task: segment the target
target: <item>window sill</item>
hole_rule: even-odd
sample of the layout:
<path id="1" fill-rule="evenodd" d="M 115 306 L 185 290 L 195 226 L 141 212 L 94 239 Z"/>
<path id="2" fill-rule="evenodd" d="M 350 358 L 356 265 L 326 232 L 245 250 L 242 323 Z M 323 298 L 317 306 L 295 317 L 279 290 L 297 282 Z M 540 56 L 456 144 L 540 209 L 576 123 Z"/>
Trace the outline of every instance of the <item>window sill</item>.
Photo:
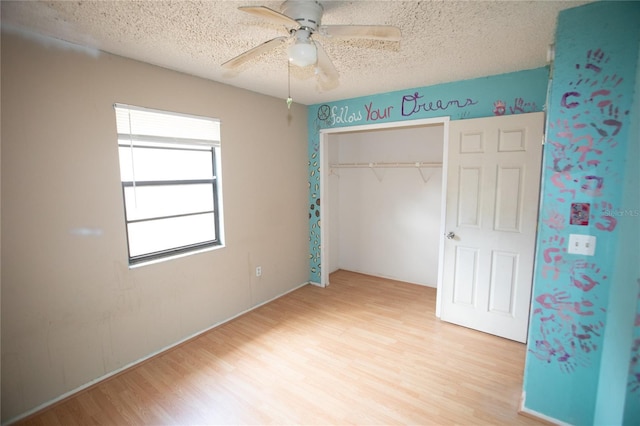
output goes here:
<path id="1" fill-rule="evenodd" d="M 178 254 L 155 259 L 140 262 L 133 264 L 129 264 L 129 269 L 134 269 L 177 259 L 207 252 L 218 250 L 227 247 L 223 244 L 220 245 L 212 246 L 196 250 Z"/>

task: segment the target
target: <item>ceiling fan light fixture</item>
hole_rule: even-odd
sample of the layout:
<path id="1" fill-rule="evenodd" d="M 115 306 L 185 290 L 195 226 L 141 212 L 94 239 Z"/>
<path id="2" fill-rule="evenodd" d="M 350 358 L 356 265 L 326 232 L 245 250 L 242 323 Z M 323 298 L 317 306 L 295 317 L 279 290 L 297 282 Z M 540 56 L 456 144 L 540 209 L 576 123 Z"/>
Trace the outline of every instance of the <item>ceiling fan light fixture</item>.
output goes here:
<path id="1" fill-rule="evenodd" d="M 315 64 L 317 61 L 317 52 L 315 44 L 311 42 L 304 42 L 298 41 L 295 43 L 290 45 L 288 49 L 289 60 L 291 64 L 301 67 L 304 67 Z"/>

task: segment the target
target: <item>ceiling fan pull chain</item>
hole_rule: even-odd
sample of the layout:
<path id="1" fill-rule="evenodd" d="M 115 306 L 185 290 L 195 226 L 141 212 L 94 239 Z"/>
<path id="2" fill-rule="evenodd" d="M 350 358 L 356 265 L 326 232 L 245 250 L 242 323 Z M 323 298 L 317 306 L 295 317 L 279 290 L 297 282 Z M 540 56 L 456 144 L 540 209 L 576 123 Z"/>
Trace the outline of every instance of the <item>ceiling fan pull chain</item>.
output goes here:
<path id="1" fill-rule="evenodd" d="M 293 101 L 291 95 L 291 80 L 290 73 L 291 65 L 289 60 L 287 60 L 288 68 L 288 96 L 286 102 L 289 110 Z"/>

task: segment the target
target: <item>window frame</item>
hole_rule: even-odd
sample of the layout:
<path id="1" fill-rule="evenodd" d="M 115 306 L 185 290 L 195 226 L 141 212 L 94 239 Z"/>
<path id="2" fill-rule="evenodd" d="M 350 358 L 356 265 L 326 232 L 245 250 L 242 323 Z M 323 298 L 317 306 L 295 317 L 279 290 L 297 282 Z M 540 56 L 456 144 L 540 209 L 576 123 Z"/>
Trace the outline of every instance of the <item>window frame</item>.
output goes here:
<path id="1" fill-rule="evenodd" d="M 122 171 L 120 177 L 125 222 L 125 231 L 127 242 L 127 255 L 130 267 L 195 253 L 211 248 L 223 246 L 222 220 L 220 180 L 220 138 L 218 133 L 217 138 L 209 140 L 130 134 L 122 133 L 117 128 L 117 135 L 118 159 L 121 170 L 124 164 L 120 162 L 120 148 L 139 149 L 173 150 L 184 151 L 198 151 L 210 155 L 212 177 L 193 179 L 137 180 L 132 176 L 133 180 L 123 180 Z M 143 218 L 129 219 L 128 214 L 126 190 L 130 188 L 160 186 L 170 187 L 180 185 L 204 185 L 211 185 L 213 206 L 212 210 L 198 211 L 176 214 L 148 216 Z M 209 215 L 213 216 L 214 238 L 192 244 L 182 245 L 135 255 L 131 255 L 131 238 L 129 230 L 130 224 L 159 221 L 174 218 L 194 216 Z M 117 116 L 118 110 L 143 111 L 150 113 L 169 115 L 176 117 L 183 117 L 201 119 L 219 123 L 217 119 L 121 104 L 113 104 Z"/>

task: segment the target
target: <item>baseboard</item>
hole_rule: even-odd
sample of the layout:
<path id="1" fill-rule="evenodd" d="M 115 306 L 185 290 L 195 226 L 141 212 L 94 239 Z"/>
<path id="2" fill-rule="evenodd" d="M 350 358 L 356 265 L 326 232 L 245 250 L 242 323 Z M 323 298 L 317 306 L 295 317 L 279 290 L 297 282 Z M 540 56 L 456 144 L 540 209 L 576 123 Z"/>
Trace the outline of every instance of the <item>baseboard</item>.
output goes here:
<path id="1" fill-rule="evenodd" d="M 366 275 L 373 277 L 386 279 L 394 281 L 397 281 L 409 284 L 419 285 L 425 287 L 436 289 L 437 285 L 428 284 L 414 281 L 407 280 L 400 277 L 388 276 L 383 274 L 364 271 L 356 269 L 339 269 L 341 270 Z"/>
<path id="2" fill-rule="evenodd" d="M 198 337 L 203 334 L 258 308 L 309 284 L 319 285 L 311 282 L 305 282 L 289 290 L 241 312 L 231 317 L 217 323 L 207 328 L 192 334 L 187 337 L 153 352 L 146 356 L 88 382 L 49 401 L 41 404 L 1 424 L 4 426 L 20 421 L 62 402 L 71 397 L 83 391 L 93 387 L 107 380 L 124 373 L 129 370 L 138 366 L 166 352 L 184 344 Z"/>
<path id="3" fill-rule="evenodd" d="M 518 413 L 523 416 L 528 417 L 533 419 L 550 425 L 565 426 L 571 426 L 570 424 L 566 423 L 554 418 L 535 411 L 528 408 L 524 406 L 527 393 L 523 392 L 521 398 Z"/>
<path id="4" fill-rule="evenodd" d="M 316 282 L 310 281 L 309 284 L 313 285 L 318 287 L 325 288 L 326 286 Z"/>

